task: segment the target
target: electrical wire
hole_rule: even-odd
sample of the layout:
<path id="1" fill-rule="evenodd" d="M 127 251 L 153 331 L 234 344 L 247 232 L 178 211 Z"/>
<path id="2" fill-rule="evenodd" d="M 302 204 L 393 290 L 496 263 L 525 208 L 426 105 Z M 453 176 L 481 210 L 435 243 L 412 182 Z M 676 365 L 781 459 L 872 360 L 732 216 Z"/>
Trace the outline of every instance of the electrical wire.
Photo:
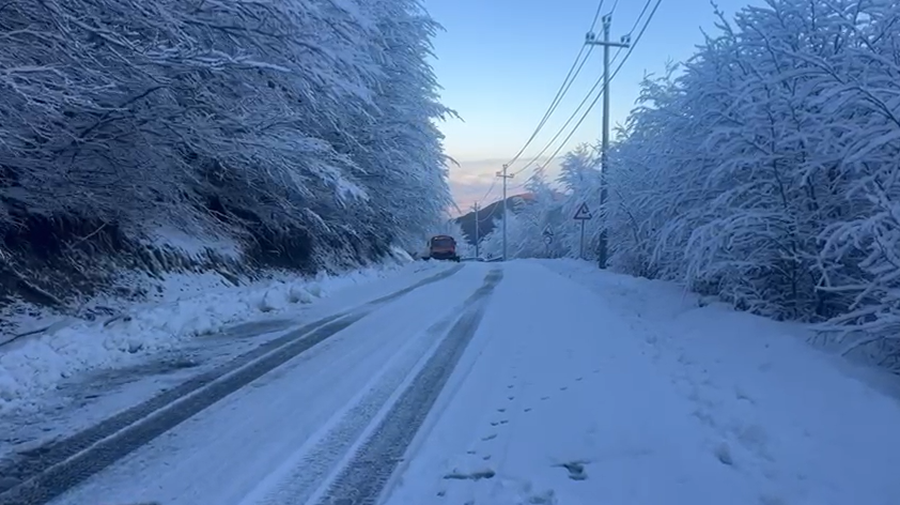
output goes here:
<path id="1" fill-rule="evenodd" d="M 492 217 L 496 212 L 498 208 L 502 207 L 502 202 L 495 202 L 490 212 L 485 216 L 479 215 L 481 214 L 476 214 L 478 223 L 483 222 L 492 218 Z"/>
<path id="2" fill-rule="evenodd" d="M 481 204 L 491 193 L 495 187 L 496 186 L 497 178 L 495 177 L 496 178 L 492 178 L 492 182 L 487 191 L 482 198 L 477 201 L 477 204 Z"/>
<path id="3" fill-rule="evenodd" d="M 512 174 L 517 175 L 536 163 L 543 155 L 556 141 L 587 102 L 591 96 L 603 82 L 602 76 L 595 83 L 575 110 L 544 148 L 521 169 Z M 580 126 L 586 117 L 606 90 L 602 89 L 565 139 L 549 158 L 539 168 L 544 169 L 568 142 Z M 629 47 L 624 58 L 619 64 L 610 77 L 610 82 L 616 76 L 644 34 L 660 4 L 662 0 L 658 0 L 634 42 Z M 647 0 L 643 9 L 632 27 L 629 35 L 633 32 L 651 4 L 653 0 Z M 612 58 L 612 63 L 617 60 L 622 51 L 621 46 Z"/>
<path id="4" fill-rule="evenodd" d="M 565 139 L 544 164 L 538 169 L 544 169 L 556 156 L 559 152 L 568 142 L 586 118 L 589 113 L 606 91 L 604 88 L 603 91 L 596 96 L 588 108 Z M 628 50 L 623 59 L 610 77 L 610 82 L 616 76 L 631 54 L 634 48 L 640 40 L 645 32 L 656 12 L 662 0 L 656 0 L 654 7 L 635 40 L 634 43 L 629 46 Z M 649 5 L 651 0 L 647 0 Z"/>
<path id="5" fill-rule="evenodd" d="M 645 4 L 641 12 L 635 21 L 633 25 L 627 34 L 631 35 L 637 27 L 650 5 L 651 1 L 648 0 Z M 656 9 L 654 6 L 654 13 Z M 618 0 L 615 2 L 618 3 Z M 651 16 L 652 19 L 652 13 Z M 648 21 L 649 24 L 649 18 Z M 658 3 L 657 6 L 658 8 Z"/>
<path id="6" fill-rule="evenodd" d="M 586 51 L 583 45 L 566 77 L 548 109 L 539 123 L 529 138 L 513 159 L 505 164 L 508 166 L 517 161 L 544 126 L 570 88 L 575 79 L 585 64 L 592 51 L 593 47 L 588 48 L 587 54 L 581 55 Z M 490 187 L 483 197 L 477 202 L 481 204 L 488 198 L 496 185 L 496 177 Z"/>
<path id="7" fill-rule="evenodd" d="M 619 1 L 620 0 L 615 0 L 613 4 L 613 6 L 610 12 L 610 14 L 614 13 L 618 5 Z"/>
<path id="8" fill-rule="evenodd" d="M 598 20 L 599 20 L 604 0 L 601 0 L 599 3 L 594 15 L 591 25 L 591 27 L 589 31 L 593 31 L 595 28 Z M 619 0 L 616 0 L 612 10 L 616 9 L 615 8 L 615 4 L 617 4 Z"/>
<path id="9" fill-rule="evenodd" d="M 511 165 L 517 161 L 543 128 L 563 99 L 574 81 L 580 73 L 585 63 L 593 50 L 593 46 L 587 47 L 587 54 L 585 54 L 585 46 L 583 43 L 580 49 L 562 84 L 560 86 L 550 105 L 529 138 L 512 159 L 506 163 L 507 166 Z M 604 0 L 600 0 L 591 24 L 590 31 L 593 31 L 600 16 Z"/>
<path id="10" fill-rule="evenodd" d="M 584 44 L 556 95 L 535 130 L 514 158 L 508 162 L 507 166 L 518 160 L 546 123 L 570 88 L 575 79 L 579 74 L 594 47 L 589 45 L 588 52 L 582 60 L 581 56 L 584 52 Z M 573 113 L 545 147 L 528 163 L 521 169 L 513 173 L 514 176 L 520 174 L 537 161 L 562 134 L 603 80 L 600 78 L 594 85 Z M 595 98 L 563 142 L 538 170 L 543 170 L 556 156 L 568 142 L 586 118 L 604 92 L 606 92 L 605 88 Z M 643 35 L 662 0 L 658 0 L 634 42 L 629 47 L 624 59 L 619 64 L 610 77 L 610 81 L 616 76 Z M 634 32 L 653 0 L 647 0 L 641 12 L 635 21 L 628 35 Z M 593 31 L 600 16 L 604 2 L 601 0 L 593 18 L 590 31 Z M 495 178 L 488 190 L 479 202 L 483 202 L 491 193 L 496 185 Z M 615 63 L 622 51 L 621 46 L 613 56 L 611 63 Z M 611 12 L 615 12 L 619 0 L 615 0 Z M 513 188 L 523 187 L 527 182 L 523 182 Z M 496 205 L 488 217 L 496 211 Z"/>
<path id="11" fill-rule="evenodd" d="M 482 218 L 479 218 L 479 221 L 483 221 L 491 218 L 498 208 L 502 206 L 502 203 L 495 202 L 494 206 L 488 215 Z"/>
<path id="12" fill-rule="evenodd" d="M 588 101 L 592 95 L 603 82 L 602 76 L 594 84 L 573 112 L 557 132 L 537 155 L 534 156 L 524 167 L 513 173 L 514 176 L 519 174 L 537 162 L 543 155 L 556 141 L 578 114 Z M 619 48 L 616 55 L 623 49 Z"/>
<path id="13" fill-rule="evenodd" d="M 576 57 L 565 78 L 544 115 L 530 136 L 513 158 L 506 163 L 507 167 L 517 161 L 542 129 L 552 114 L 553 114 L 574 80 L 583 67 L 585 62 L 590 54 L 592 48 L 588 48 L 587 53 L 582 60 L 582 56 L 585 52 L 585 46 L 582 46 Z"/>

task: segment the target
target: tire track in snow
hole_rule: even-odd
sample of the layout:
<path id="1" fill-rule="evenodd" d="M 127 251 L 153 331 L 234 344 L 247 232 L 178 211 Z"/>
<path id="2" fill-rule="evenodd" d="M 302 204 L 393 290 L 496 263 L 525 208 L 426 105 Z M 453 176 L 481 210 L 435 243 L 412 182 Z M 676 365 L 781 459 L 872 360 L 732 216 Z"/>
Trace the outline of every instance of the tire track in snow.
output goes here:
<path id="1" fill-rule="evenodd" d="M 410 339 L 373 377 L 348 404 L 333 416 L 322 429 L 294 453 L 280 468 L 270 475 L 251 493 L 242 501 L 240 505 L 290 505 L 306 503 L 316 490 L 336 468 L 355 442 L 361 438 L 366 430 L 423 361 L 432 355 L 446 336 L 454 322 L 469 308 L 483 299 L 483 291 L 478 290 L 453 309 L 450 314 L 428 327 L 423 333 Z M 486 278 L 485 284 L 495 281 Z"/>
<path id="2" fill-rule="evenodd" d="M 461 270 L 464 265 L 458 265 L 402 289 L 349 310 L 316 321 L 263 344 L 214 369 L 193 378 L 144 402 L 65 439 L 54 441 L 22 453 L 18 457 L 0 464 L 0 474 L 4 477 L 5 489 L 0 487 L 0 505 L 39 505 L 44 504 L 211 405 L 368 315 L 378 308 L 420 288 L 448 278 Z"/>
<path id="3" fill-rule="evenodd" d="M 390 407 L 368 438 L 358 447 L 350 460 L 340 471 L 321 496 L 315 499 L 316 505 L 375 505 L 395 469 L 424 421 L 473 336 L 483 316 L 488 298 L 502 278 L 502 270 L 496 269 L 489 272 L 484 284 L 470 299 L 472 303 L 457 320 L 447 335 L 413 379 L 408 387 Z"/>

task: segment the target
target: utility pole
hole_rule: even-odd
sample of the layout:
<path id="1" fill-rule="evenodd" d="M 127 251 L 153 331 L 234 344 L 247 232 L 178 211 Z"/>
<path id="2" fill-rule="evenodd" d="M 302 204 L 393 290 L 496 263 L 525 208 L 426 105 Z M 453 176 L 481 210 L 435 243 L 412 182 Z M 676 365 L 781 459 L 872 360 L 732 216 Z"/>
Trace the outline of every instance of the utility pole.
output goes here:
<path id="1" fill-rule="evenodd" d="M 507 261 L 507 185 L 507 181 L 515 176 L 512 174 L 508 174 L 508 164 L 504 164 L 502 172 L 497 172 L 497 177 L 501 177 L 503 180 L 503 188 L 502 192 L 503 204 L 503 223 L 502 237 L 503 261 Z"/>
<path id="2" fill-rule="evenodd" d="M 479 249 L 479 206 L 478 202 L 474 202 L 475 227 L 475 258 L 478 259 L 480 258 Z"/>
<path id="3" fill-rule="evenodd" d="M 602 142 L 600 184 L 601 188 L 600 202 L 602 218 L 598 260 L 600 269 L 605 269 L 607 265 L 607 233 L 606 224 L 607 180 L 609 140 L 610 92 L 610 47 L 626 48 L 630 47 L 630 35 L 623 36 L 618 43 L 609 41 L 612 15 L 608 14 L 602 18 L 603 28 L 603 41 L 596 40 L 596 35 L 590 31 L 586 36 L 586 44 L 603 46 L 604 53 L 603 94 L 604 92 L 602 126 Z"/>

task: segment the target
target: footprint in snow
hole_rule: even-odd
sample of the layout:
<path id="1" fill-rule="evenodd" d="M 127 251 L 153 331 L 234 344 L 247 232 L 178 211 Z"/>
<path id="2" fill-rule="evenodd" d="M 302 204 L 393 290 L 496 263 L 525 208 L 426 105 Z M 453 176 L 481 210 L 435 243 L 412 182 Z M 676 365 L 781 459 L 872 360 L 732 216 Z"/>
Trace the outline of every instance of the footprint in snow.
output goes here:
<path id="1" fill-rule="evenodd" d="M 492 434 L 482 438 L 482 441 L 487 441 L 495 439 L 497 436 L 497 434 Z"/>
<path id="2" fill-rule="evenodd" d="M 533 409 L 531 408 L 526 408 L 525 407 L 524 412 L 526 412 L 526 413 L 531 411 Z"/>
<path id="3" fill-rule="evenodd" d="M 723 441 L 715 448 L 714 454 L 719 461 L 723 464 L 729 466 L 734 466 L 734 461 L 730 449 L 727 443 Z"/>
<path id="4" fill-rule="evenodd" d="M 740 387 L 735 387 L 735 399 L 745 401 L 751 404 L 756 404 L 755 400 L 749 395 Z"/>
<path id="5" fill-rule="evenodd" d="M 563 391 L 567 390 L 567 386 L 563 386 L 559 388 L 561 389 L 559 390 Z"/>
<path id="6" fill-rule="evenodd" d="M 585 462 L 581 461 L 571 461 L 573 462 L 564 463 L 557 465 L 567 470 L 569 474 L 569 478 L 573 480 L 587 480 L 587 475 L 585 469 Z"/>
<path id="7" fill-rule="evenodd" d="M 491 469 L 485 469 L 467 473 L 453 472 L 444 476 L 444 479 L 461 480 L 472 480 L 491 479 L 497 474 Z"/>
<path id="8" fill-rule="evenodd" d="M 545 396 L 540 399 L 543 401 L 545 401 L 549 399 L 549 396 Z"/>
<path id="9" fill-rule="evenodd" d="M 580 377 L 576 378 L 576 381 L 579 382 L 583 380 L 583 377 Z"/>

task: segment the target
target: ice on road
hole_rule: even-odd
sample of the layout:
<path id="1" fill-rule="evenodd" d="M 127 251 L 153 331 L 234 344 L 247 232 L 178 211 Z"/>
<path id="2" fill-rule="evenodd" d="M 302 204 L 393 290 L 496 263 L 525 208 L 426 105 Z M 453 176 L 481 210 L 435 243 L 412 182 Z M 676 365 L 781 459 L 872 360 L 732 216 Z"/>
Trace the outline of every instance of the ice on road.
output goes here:
<path id="1" fill-rule="evenodd" d="M 900 495 L 896 471 L 900 466 L 900 403 L 794 336 L 781 324 L 715 307 L 699 307 L 695 298 L 669 286 L 600 271 L 586 263 L 567 261 L 515 261 L 501 264 L 468 264 L 430 282 L 420 283 L 378 303 L 349 308 L 308 348 L 180 421 L 76 485 L 63 484 L 53 504 L 102 503 L 112 505 L 153 502 L 163 505 L 323 505 L 332 503 L 399 505 L 636 504 L 889 505 Z M 200 398 L 229 380 L 226 376 L 191 394 Z M 88 447 L 82 455 L 86 468 L 98 467 Z M 173 413 L 162 410 L 141 423 L 148 425 Z M 176 411 L 193 400 L 188 397 L 167 408 Z"/>

